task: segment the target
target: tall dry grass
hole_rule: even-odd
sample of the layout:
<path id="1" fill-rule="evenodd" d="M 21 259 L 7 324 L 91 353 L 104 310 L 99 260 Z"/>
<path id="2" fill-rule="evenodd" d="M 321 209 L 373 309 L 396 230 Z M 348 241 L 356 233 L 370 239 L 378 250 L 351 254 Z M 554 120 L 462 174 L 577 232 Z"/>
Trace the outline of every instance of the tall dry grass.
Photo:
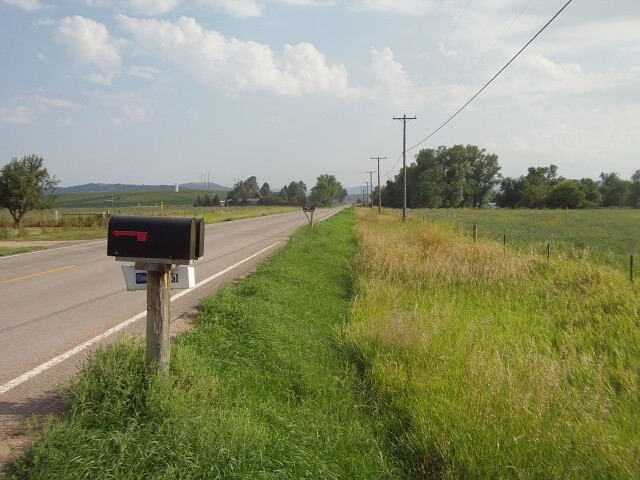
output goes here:
<path id="1" fill-rule="evenodd" d="M 621 273 L 583 261 L 553 259 L 549 264 L 544 258 L 518 253 L 495 242 L 475 242 L 454 232 L 450 227 L 415 221 L 403 224 L 395 217 L 359 212 L 358 237 L 360 252 L 356 260 L 357 286 L 349 323 L 343 338 L 371 384 L 382 409 L 398 420 L 390 439 L 413 461 L 417 476 L 432 478 L 640 478 L 640 297 Z"/>

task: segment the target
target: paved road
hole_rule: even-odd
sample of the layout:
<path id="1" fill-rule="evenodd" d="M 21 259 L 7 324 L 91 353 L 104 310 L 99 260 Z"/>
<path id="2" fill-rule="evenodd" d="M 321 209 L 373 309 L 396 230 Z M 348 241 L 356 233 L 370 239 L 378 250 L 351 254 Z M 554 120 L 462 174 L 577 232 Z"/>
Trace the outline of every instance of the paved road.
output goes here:
<path id="1" fill-rule="evenodd" d="M 42 408 L 55 384 L 66 379 L 77 370 L 88 350 L 117 338 L 117 333 L 108 331 L 144 333 L 146 291 L 126 292 L 121 269 L 123 263 L 106 256 L 106 239 L 26 254 L 0 258 L 0 422 L 7 426 Z M 205 257 L 195 262 L 197 283 L 207 282 L 192 290 L 176 290 L 172 291 L 171 321 L 192 315 L 198 304 L 221 285 L 247 273 L 272 252 L 285 244 L 293 230 L 307 221 L 303 211 L 286 214 L 208 225 L 205 236 Z M 315 218 L 320 219 L 337 211 L 333 209 L 316 210 Z"/>

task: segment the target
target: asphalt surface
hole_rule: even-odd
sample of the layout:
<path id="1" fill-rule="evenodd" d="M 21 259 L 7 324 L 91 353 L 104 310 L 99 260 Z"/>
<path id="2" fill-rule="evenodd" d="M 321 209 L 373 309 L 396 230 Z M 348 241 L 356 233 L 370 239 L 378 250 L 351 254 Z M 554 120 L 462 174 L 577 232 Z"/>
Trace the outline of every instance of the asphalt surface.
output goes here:
<path id="1" fill-rule="evenodd" d="M 50 248 L 42 251 L 0 258 L 0 466 L 9 456 L 9 445 L 20 445 L 26 419 L 35 414 L 60 413 L 61 409 L 56 389 L 65 384 L 79 369 L 88 352 L 125 334 L 144 334 L 146 301 L 146 291 L 127 292 L 121 268 L 123 264 L 106 255 L 106 239 Z M 200 302 L 218 289 L 222 285 L 247 274 L 272 253 L 286 244 L 291 233 L 298 227 L 308 223 L 304 213 L 300 211 L 285 214 L 206 225 L 204 257 L 194 262 L 197 287 L 189 290 L 172 290 L 171 313 L 172 329 L 180 328 L 180 322 L 187 322 L 195 313 Z M 315 212 L 315 219 L 319 220 L 333 213 L 338 209 L 320 209 Z"/>

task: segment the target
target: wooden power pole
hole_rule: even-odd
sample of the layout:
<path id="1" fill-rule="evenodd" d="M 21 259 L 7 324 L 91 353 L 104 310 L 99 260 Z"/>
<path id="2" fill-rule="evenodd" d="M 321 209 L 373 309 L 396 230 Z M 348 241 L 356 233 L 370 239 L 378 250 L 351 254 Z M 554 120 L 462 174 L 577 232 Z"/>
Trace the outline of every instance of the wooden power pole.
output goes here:
<path id="1" fill-rule="evenodd" d="M 377 156 L 379 157 L 370 157 L 370 159 L 377 159 L 377 167 L 378 187 L 378 211 L 380 214 L 381 210 L 381 195 L 380 174 L 380 161 L 381 159 L 385 159 L 388 157 L 383 157 Z"/>
<path id="2" fill-rule="evenodd" d="M 407 117 L 406 114 L 401 117 L 393 117 L 394 120 L 403 120 L 403 222 L 406 222 L 407 214 L 406 210 L 407 208 L 407 191 L 406 168 L 406 124 L 408 120 L 414 120 L 418 117 Z"/>
<path id="3" fill-rule="evenodd" d="M 371 190 L 370 201 L 370 208 L 373 209 L 373 198 L 372 200 L 373 187 L 372 174 L 375 172 L 373 171 L 368 171 L 364 173 L 369 173 L 370 175 L 370 186 Z"/>

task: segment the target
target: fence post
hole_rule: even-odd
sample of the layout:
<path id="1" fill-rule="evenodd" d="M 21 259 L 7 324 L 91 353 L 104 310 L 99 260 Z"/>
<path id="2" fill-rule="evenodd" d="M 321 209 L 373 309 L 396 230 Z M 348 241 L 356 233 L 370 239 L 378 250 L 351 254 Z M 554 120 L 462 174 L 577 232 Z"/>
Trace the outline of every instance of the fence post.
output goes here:
<path id="1" fill-rule="evenodd" d="M 477 242 L 478 234 L 478 226 L 479 225 L 475 224 L 473 226 L 473 234 L 474 242 Z"/>
<path id="2" fill-rule="evenodd" d="M 549 263 L 550 258 L 551 246 L 551 239 L 548 239 L 547 242 L 547 260 Z"/>

